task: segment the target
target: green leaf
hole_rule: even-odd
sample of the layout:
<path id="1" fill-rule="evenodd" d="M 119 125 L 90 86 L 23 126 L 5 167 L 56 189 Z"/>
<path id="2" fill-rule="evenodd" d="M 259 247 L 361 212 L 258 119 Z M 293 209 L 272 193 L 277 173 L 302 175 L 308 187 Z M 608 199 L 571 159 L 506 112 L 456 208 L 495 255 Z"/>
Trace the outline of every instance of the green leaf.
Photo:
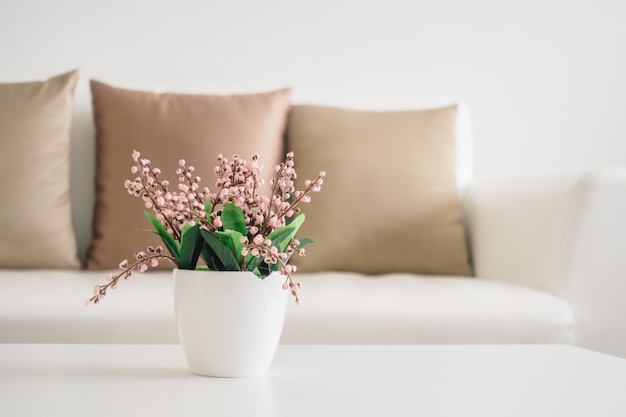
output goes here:
<path id="1" fill-rule="evenodd" d="M 273 271 L 267 263 L 263 262 L 261 262 L 261 263 L 256 270 L 259 272 L 258 276 L 263 277 L 269 276 Z"/>
<path id="2" fill-rule="evenodd" d="M 235 206 L 232 202 L 225 205 L 220 217 L 222 222 L 222 226 L 224 230 L 231 230 L 239 232 L 242 235 L 247 235 L 247 229 L 245 223 L 245 219 L 243 211 L 240 207 Z"/>
<path id="3" fill-rule="evenodd" d="M 232 252 L 239 263 L 241 263 L 242 257 L 241 252 L 245 245 L 239 240 L 244 236 L 237 231 L 233 230 L 229 230 L 225 231 L 216 231 L 215 233 L 228 247 Z"/>
<path id="4" fill-rule="evenodd" d="M 288 226 L 286 226 L 275 230 L 270 236 L 274 236 L 271 246 L 276 247 L 280 252 L 284 252 L 287 246 L 293 237 L 293 236 L 297 230 Z M 264 262 L 258 267 L 265 276 L 269 275 L 273 271 L 277 271 L 281 268 L 279 263 L 272 264 L 268 264 Z"/>
<path id="5" fill-rule="evenodd" d="M 145 215 L 150 221 L 166 247 L 172 256 L 178 263 L 180 253 L 179 248 L 178 242 L 170 235 L 160 221 L 149 212 L 144 210 Z"/>
<path id="6" fill-rule="evenodd" d="M 180 269 L 196 269 L 196 266 L 204 245 L 204 241 L 201 237 L 200 232 L 200 227 L 197 223 L 195 226 L 184 227 L 181 236 L 180 256 L 178 260 Z"/>
<path id="7" fill-rule="evenodd" d="M 201 257 L 207 266 L 208 269 L 214 271 L 221 271 L 225 270 L 224 266 L 221 263 L 213 251 L 210 251 L 206 242 L 203 246 L 201 253 Z"/>
<path id="8" fill-rule="evenodd" d="M 305 218 L 304 212 L 294 218 L 290 223 L 285 226 L 274 230 L 268 237 L 272 242 L 271 246 L 276 247 L 280 252 L 284 252 L 289 244 L 293 239 L 304 222 Z M 277 271 L 281 268 L 279 263 L 269 265 L 264 262 L 257 267 L 263 276 L 267 276 L 273 271 Z M 288 262 L 288 258 L 282 261 Z"/>
<path id="9" fill-rule="evenodd" d="M 263 261 L 262 257 L 260 256 L 254 256 L 249 254 L 246 259 L 246 263 L 245 270 L 248 271 L 255 271 Z"/>
<path id="10" fill-rule="evenodd" d="M 210 201 L 206 201 L 204 204 L 204 210 L 206 214 L 206 220 L 211 224 L 212 224 L 212 220 L 210 216 L 213 206 L 212 202 Z"/>
<path id="11" fill-rule="evenodd" d="M 312 239 L 308 238 L 300 238 L 298 239 L 299 243 L 296 248 L 296 249 L 300 249 L 304 247 L 306 245 L 314 242 Z M 289 255 L 288 257 L 283 260 L 286 263 L 288 263 L 292 256 L 293 255 Z"/>
<path id="12" fill-rule="evenodd" d="M 280 252 L 284 252 L 287 246 L 295 236 L 295 235 L 304 222 L 305 220 L 305 216 L 303 212 L 297 216 L 287 225 L 277 229 L 272 232 L 268 237 L 272 242 L 272 246 L 276 246 Z"/>
<path id="13" fill-rule="evenodd" d="M 271 246 L 275 246 L 280 252 L 284 252 L 287 246 L 292 239 L 296 231 L 295 231 L 288 226 L 281 228 L 274 231 L 281 231 L 276 237 L 270 238 L 272 242 Z M 274 235 L 274 233 L 271 234 Z"/>
<path id="14" fill-rule="evenodd" d="M 221 270 L 226 270 L 241 271 L 237 260 L 230 249 L 217 236 L 206 230 L 200 229 L 201 235 L 206 243 L 208 254 L 214 261 L 219 261 L 220 265 L 215 265 Z"/>
<path id="15" fill-rule="evenodd" d="M 314 242 L 312 239 L 304 237 L 305 238 L 300 238 L 298 239 L 299 243 L 297 247 L 297 249 L 301 249 L 302 248 L 306 245 Z"/>

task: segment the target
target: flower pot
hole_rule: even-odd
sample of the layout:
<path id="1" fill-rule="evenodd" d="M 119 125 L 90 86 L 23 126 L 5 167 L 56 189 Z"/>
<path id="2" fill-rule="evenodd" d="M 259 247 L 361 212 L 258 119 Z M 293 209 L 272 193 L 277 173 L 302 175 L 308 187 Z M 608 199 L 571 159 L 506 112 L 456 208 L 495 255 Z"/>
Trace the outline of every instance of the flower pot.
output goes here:
<path id="1" fill-rule="evenodd" d="M 246 377 L 262 375 L 267 372 L 274 356 L 283 327 L 288 292 L 281 287 L 286 278 L 276 273 L 261 280 L 251 272 L 182 270 L 174 269 L 175 312 L 179 336 L 189 368 L 192 373 L 203 376 L 224 377 Z"/>

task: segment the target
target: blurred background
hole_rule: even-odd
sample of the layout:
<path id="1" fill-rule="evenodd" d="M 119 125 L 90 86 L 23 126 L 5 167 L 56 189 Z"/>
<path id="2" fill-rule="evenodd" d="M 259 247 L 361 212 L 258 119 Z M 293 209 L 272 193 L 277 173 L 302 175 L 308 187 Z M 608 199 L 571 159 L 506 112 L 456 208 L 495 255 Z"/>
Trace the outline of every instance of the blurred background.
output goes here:
<path id="1" fill-rule="evenodd" d="M 93 78 L 118 86 L 201 92 L 255 92 L 291 85 L 296 96 L 300 90 L 329 90 L 408 95 L 440 95 L 460 97 L 468 104 L 473 123 L 475 147 L 475 173 L 480 176 L 513 176 L 594 168 L 601 165 L 626 165 L 626 23 L 626 0 L 530 0 L 524 1 L 480 0 L 388 0 L 384 1 L 342 0 L 245 1 L 189 0 L 0 0 L 0 82 L 46 78 L 76 68 L 81 71 L 76 100 L 89 103 L 88 79 Z M 89 141 L 73 145 L 92 149 Z"/>

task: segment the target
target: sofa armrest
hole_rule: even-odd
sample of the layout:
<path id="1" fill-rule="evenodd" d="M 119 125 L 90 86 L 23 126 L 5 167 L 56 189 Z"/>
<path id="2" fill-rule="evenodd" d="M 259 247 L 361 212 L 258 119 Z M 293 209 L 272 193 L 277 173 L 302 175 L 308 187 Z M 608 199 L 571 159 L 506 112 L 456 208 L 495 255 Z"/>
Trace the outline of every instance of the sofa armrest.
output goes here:
<path id="1" fill-rule="evenodd" d="M 526 178 L 492 179 L 475 180 L 470 184 L 465 195 L 464 208 L 474 272 L 477 277 L 491 279 L 529 286 L 562 295 L 564 282 L 563 257 L 566 253 L 564 233 L 567 229 L 578 182 L 582 175 L 567 174 Z"/>
<path id="2" fill-rule="evenodd" d="M 576 319 L 574 338 L 575 343 L 584 347 L 626 357 L 626 304 L 623 299 L 626 294 L 626 168 L 615 168 L 600 170 L 587 174 L 579 181 L 573 207 L 569 230 L 571 245 L 569 249 L 564 270 L 566 277 L 564 292 L 565 298 L 571 303 Z"/>
<path id="3" fill-rule="evenodd" d="M 622 299 L 626 289 L 626 168 L 605 168 L 581 174 L 550 176 L 511 180 L 480 180 L 470 184 L 465 201 L 465 212 L 476 277 L 499 280 L 542 289 L 558 295 L 569 301 L 576 319 L 574 338 L 576 344 L 595 350 L 626 356 L 626 304 Z"/>

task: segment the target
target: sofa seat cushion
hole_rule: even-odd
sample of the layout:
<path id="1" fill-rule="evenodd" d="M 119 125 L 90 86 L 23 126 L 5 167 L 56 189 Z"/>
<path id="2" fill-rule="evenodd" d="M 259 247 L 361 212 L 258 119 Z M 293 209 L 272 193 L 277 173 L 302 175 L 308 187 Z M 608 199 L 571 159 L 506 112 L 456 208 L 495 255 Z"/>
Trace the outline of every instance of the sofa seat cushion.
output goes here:
<path id="1" fill-rule="evenodd" d="M 360 344 L 535 343 L 571 343 L 573 322 L 571 310 L 565 302 L 545 292 L 515 285 L 486 280 L 457 277 L 430 277 L 407 274 L 397 274 L 375 277 L 351 273 L 313 273 L 297 275 L 297 280 L 303 283 L 301 304 L 297 305 L 290 299 L 281 343 L 290 344 Z M 123 282 L 99 304 L 85 307 L 84 302 L 90 295 L 94 285 L 104 283 L 106 272 L 42 270 L 1 270 L 0 276 L 0 342 L 49 343 L 178 343 L 173 306 L 173 280 L 169 271 L 159 271 L 133 275 L 129 281 Z"/>
<path id="2" fill-rule="evenodd" d="M 282 341 L 287 344 L 495 344 L 522 343 L 572 343 L 573 313 L 569 305 L 559 298 L 546 292 L 525 287 L 495 281 L 462 277 L 432 277 L 407 274 L 395 274 L 372 277 L 349 273 L 300 274 L 297 279 L 302 282 L 301 305 L 289 304 Z"/>
<path id="3" fill-rule="evenodd" d="M 157 343 L 174 344 L 178 342 L 173 305 L 173 284 L 171 271 L 159 271 L 132 275 L 130 280 L 119 283 L 118 289 L 111 291 L 103 301 L 96 305 L 85 306 L 85 300 L 91 296 L 94 286 L 105 282 L 107 271 L 27 271 L 1 270 L 0 278 L 0 342 L 43 343 Z"/>

